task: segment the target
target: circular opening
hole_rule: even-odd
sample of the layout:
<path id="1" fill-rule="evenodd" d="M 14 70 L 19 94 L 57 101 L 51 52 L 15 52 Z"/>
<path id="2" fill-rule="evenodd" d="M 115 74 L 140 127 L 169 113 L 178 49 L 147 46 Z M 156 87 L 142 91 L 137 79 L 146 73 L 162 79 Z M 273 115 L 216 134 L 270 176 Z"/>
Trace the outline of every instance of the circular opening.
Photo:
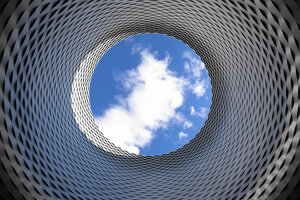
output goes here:
<path id="1" fill-rule="evenodd" d="M 159 155 L 173 151 L 181 147 L 190 141 L 199 132 L 207 117 L 211 102 L 211 87 L 209 77 L 204 64 L 196 53 L 184 43 L 172 37 L 160 34 L 147 33 L 132 36 L 121 41 L 108 50 L 103 56 L 96 67 L 92 77 L 90 88 L 90 97 L 91 109 L 96 123 L 101 131 L 109 140 L 122 149 L 132 153 L 146 155 Z"/>

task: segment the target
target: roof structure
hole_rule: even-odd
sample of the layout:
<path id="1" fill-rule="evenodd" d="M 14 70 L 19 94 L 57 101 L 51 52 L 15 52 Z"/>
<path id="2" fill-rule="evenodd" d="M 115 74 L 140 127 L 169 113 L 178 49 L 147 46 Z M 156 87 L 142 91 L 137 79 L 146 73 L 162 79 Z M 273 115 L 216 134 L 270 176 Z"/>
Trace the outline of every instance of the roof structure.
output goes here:
<path id="1" fill-rule="evenodd" d="M 173 0 L 161 1 L 57 1 L 30 1 L 2 0 L 0 4 L 0 128 L 1 132 L 0 143 L 1 162 L 0 173 L 1 199 L 210 199 L 299 199 L 300 155 L 299 145 L 300 133 L 299 101 L 300 67 L 300 4 L 292 0 L 245 1 L 239 0 L 214 0 L 192 1 Z M 90 109 L 89 96 L 89 85 L 93 71 L 101 57 L 107 50 L 120 40 L 135 34 L 147 32 L 165 34 L 177 38 L 190 46 L 204 61 L 211 79 L 212 91 L 212 105 L 205 125 L 193 140 L 182 148 L 168 154 L 157 156 L 140 156 L 126 152 L 116 147 L 105 138 L 96 125 Z"/>

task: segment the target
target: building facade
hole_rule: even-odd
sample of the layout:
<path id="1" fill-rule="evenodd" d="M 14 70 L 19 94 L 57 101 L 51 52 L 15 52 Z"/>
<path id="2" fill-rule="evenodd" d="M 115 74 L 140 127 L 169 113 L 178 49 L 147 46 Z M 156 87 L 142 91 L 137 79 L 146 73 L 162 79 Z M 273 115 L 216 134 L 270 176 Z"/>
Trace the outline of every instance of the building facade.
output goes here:
<path id="1" fill-rule="evenodd" d="M 78 1 L 2 0 L 0 4 L 0 124 L 1 135 L 0 140 L 1 163 L 0 172 L 1 199 L 210 199 L 299 199 L 300 123 L 299 105 L 300 65 L 300 3 L 292 0 L 268 0 L 264 1 L 220 0 L 185 1 L 180 0 L 154 1 Z M 97 128 L 90 109 L 89 96 L 89 86 L 94 69 L 103 54 L 117 42 L 132 35 L 147 32 L 165 34 L 177 38 L 190 46 L 203 60 L 210 76 L 212 88 L 212 105 L 205 125 L 193 140 L 182 148 L 168 154 L 157 156 L 144 156 L 127 153 L 110 143 Z"/>

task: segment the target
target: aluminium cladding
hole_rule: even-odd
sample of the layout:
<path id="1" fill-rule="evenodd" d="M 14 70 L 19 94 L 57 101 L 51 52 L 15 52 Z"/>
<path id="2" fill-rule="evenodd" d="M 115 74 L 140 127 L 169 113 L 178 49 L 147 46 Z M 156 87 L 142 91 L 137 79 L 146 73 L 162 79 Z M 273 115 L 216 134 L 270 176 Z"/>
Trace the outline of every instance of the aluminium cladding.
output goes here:
<path id="1" fill-rule="evenodd" d="M 0 128 L 1 132 L 0 143 L 1 160 L 0 175 L 1 199 L 209 199 L 299 199 L 300 155 L 299 145 L 300 131 L 299 103 L 300 67 L 300 8 L 299 1 L 263 0 L 218 0 L 186 1 L 180 0 L 158 1 L 74 1 L 1 0 L 0 5 Z M 117 42 L 131 35 L 146 32 L 154 32 L 169 35 L 181 40 L 195 50 L 205 63 L 211 79 L 213 97 L 209 116 L 204 126 L 194 139 L 182 148 L 170 153 L 159 156 L 140 156 L 128 153 L 116 147 L 106 139 L 98 129 L 92 116 L 89 103 L 89 85 L 94 68 L 103 54 Z"/>

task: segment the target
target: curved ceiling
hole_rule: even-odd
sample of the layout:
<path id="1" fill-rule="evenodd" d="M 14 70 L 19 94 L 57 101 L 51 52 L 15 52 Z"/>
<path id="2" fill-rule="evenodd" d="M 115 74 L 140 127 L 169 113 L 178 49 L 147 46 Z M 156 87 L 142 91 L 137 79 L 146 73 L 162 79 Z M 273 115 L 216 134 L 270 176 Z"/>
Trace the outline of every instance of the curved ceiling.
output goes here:
<path id="1" fill-rule="evenodd" d="M 1 136 L 0 140 L 1 164 L 1 194 L 4 199 L 208 199 L 297 199 L 299 184 L 299 163 L 300 157 L 299 142 L 300 134 L 299 130 L 300 24 L 300 6 L 294 1 L 241 1 L 237 0 L 177 1 L 131 1 L 127 2 L 69 1 L 1 1 L 0 52 L 1 63 L 0 82 L 1 105 L 0 114 Z M 147 32 L 154 32 L 172 36 L 189 45 L 205 62 L 212 84 L 212 107 L 205 125 L 193 140 L 182 148 L 170 153 L 159 156 L 139 156 L 123 151 L 108 141 L 98 129 L 92 116 L 89 101 L 89 86 L 94 68 L 103 54 L 118 41 L 131 35 Z"/>

